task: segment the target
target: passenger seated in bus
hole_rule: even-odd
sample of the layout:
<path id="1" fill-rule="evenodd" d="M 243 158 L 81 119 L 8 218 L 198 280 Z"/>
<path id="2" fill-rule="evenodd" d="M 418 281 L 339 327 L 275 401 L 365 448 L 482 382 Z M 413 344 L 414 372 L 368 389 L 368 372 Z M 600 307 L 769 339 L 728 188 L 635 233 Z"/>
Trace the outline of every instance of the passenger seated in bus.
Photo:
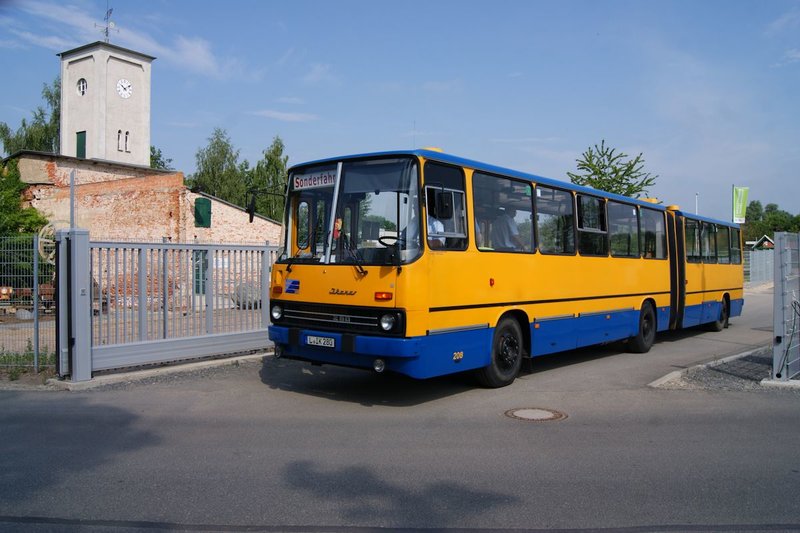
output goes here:
<path id="1" fill-rule="evenodd" d="M 438 219 L 428 214 L 427 219 L 427 224 L 428 244 L 431 249 L 439 249 L 444 248 L 445 242 L 445 237 L 435 237 L 435 235 L 441 235 L 444 231 L 444 224 Z"/>
<path id="2" fill-rule="evenodd" d="M 506 207 L 498 209 L 498 214 L 492 226 L 491 232 L 492 246 L 495 250 L 506 251 L 520 251 L 524 249 L 523 244 L 520 238 L 519 230 L 515 221 L 516 209 L 510 205 Z"/>

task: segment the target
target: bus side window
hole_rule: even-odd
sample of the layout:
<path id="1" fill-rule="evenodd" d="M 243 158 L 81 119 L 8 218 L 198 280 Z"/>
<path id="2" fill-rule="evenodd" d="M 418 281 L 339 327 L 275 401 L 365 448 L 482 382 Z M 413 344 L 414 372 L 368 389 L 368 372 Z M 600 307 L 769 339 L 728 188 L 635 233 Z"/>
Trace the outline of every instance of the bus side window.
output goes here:
<path id="1" fill-rule="evenodd" d="M 607 201 L 607 206 L 610 247 L 610 252 L 613 257 L 628 257 L 637 258 L 640 256 L 639 239 L 639 216 L 637 207 L 612 201 Z"/>
<path id="2" fill-rule="evenodd" d="M 498 176 L 475 172 L 473 176 L 473 197 L 476 222 L 477 246 L 484 251 L 515 252 L 533 252 L 535 248 L 533 233 L 532 210 L 532 187 L 531 183 Z"/>
<path id="3" fill-rule="evenodd" d="M 689 219 L 685 219 L 685 237 L 686 261 L 690 263 L 700 263 L 702 259 L 701 244 L 701 225 L 699 221 Z"/>
<path id="4" fill-rule="evenodd" d="M 730 264 L 741 264 L 742 260 L 741 245 L 740 234 L 740 230 L 735 228 L 730 228 L 730 237 L 731 253 Z"/>
<path id="5" fill-rule="evenodd" d="M 643 253 L 643 257 L 650 259 L 666 259 L 666 234 L 665 215 L 663 212 L 647 208 L 640 208 L 641 225 L 640 240 Z"/>
<path id="6" fill-rule="evenodd" d="M 718 262 L 721 264 L 728 264 L 731 262 L 730 237 L 730 229 L 726 226 L 720 225 L 716 227 L 716 241 Z"/>
<path id="7" fill-rule="evenodd" d="M 578 247 L 581 255 L 608 256 L 608 246 L 606 224 L 605 201 L 600 198 L 580 194 L 577 196 L 578 214 Z"/>
<path id="8" fill-rule="evenodd" d="M 702 225 L 702 245 L 703 263 L 717 263 L 716 236 L 716 225 L 705 222 Z"/>
<path id="9" fill-rule="evenodd" d="M 430 162 L 424 165 L 428 235 L 429 248 L 453 250 L 465 250 L 467 246 L 467 233 L 464 176 L 462 168 Z M 436 205 L 437 196 L 442 204 L 447 203 L 448 207 Z"/>
<path id="10" fill-rule="evenodd" d="M 547 254 L 567 254 L 571 255 L 575 253 L 574 207 L 572 194 L 566 191 L 540 186 L 536 186 L 536 202 L 537 237 L 540 252 Z"/>

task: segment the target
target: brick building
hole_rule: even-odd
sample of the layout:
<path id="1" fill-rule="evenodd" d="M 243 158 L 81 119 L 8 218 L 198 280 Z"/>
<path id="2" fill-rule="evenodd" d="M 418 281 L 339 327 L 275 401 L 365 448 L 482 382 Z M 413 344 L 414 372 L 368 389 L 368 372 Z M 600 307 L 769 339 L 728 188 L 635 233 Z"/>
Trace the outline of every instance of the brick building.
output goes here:
<path id="1" fill-rule="evenodd" d="M 27 187 L 24 193 L 24 201 L 38 210 L 56 227 L 66 227 L 70 219 L 70 174 L 75 169 L 75 226 L 89 230 L 91 240 L 116 240 L 144 242 L 160 242 L 165 238 L 171 242 L 262 243 L 279 244 L 281 228 L 278 222 L 257 215 L 251 224 L 244 209 L 207 195 L 192 192 L 185 186 L 183 172 L 157 170 L 146 167 L 93 159 L 84 159 L 41 152 L 21 151 L 9 157 L 17 160 L 21 178 Z M 210 205 L 210 218 L 205 217 Z"/>

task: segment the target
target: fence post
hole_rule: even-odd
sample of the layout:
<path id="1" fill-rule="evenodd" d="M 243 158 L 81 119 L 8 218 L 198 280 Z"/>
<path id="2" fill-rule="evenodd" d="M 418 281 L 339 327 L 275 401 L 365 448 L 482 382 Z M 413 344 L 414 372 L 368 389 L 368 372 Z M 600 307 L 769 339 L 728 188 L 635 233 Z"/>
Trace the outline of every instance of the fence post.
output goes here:
<path id="1" fill-rule="evenodd" d="M 56 346 L 57 372 L 60 378 L 70 374 L 70 362 L 69 357 L 70 353 L 69 290 L 69 255 L 68 251 L 69 233 L 65 230 L 57 230 L 55 234 L 56 258 L 55 297 L 56 319 Z"/>
<path id="2" fill-rule="evenodd" d="M 138 249 L 137 267 L 138 269 L 137 283 L 138 289 L 138 296 L 137 300 L 138 304 L 138 341 L 147 341 L 147 293 L 148 289 L 147 284 L 147 265 L 146 248 L 141 245 Z"/>
<path id="3" fill-rule="evenodd" d="M 39 254 L 38 252 L 39 238 L 38 234 L 34 234 L 33 239 L 32 253 L 33 257 L 33 303 L 33 311 L 34 325 L 33 340 L 34 362 L 34 369 L 37 374 L 39 371 L 39 334 L 40 330 L 39 313 Z"/>
<path id="4" fill-rule="evenodd" d="M 214 333 L 214 316 L 215 296 L 214 285 L 216 281 L 216 277 L 212 270 L 216 259 L 216 248 L 209 248 L 207 253 L 208 261 L 208 266 L 203 274 L 204 279 L 206 312 L 205 319 L 206 334 L 210 334 Z"/>
<path id="5" fill-rule="evenodd" d="M 777 255 L 774 265 L 773 329 L 774 333 L 773 348 L 773 365 L 772 378 L 787 381 L 800 372 L 800 321 L 796 307 L 800 288 L 800 276 L 798 270 L 798 255 L 800 251 L 800 235 L 783 232 L 775 232 L 775 251 Z"/>
<path id="6" fill-rule="evenodd" d="M 167 313 L 169 304 L 168 293 L 168 283 L 169 279 L 168 272 L 168 265 L 167 261 L 168 249 L 166 245 L 168 241 L 167 237 L 162 237 L 162 244 L 165 245 L 161 247 L 162 271 L 162 278 L 161 283 L 162 297 L 161 302 L 162 324 L 162 339 L 166 339 L 168 335 L 167 336 L 169 322 Z"/>
<path id="7" fill-rule="evenodd" d="M 69 334 L 69 341 L 71 356 L 71 375 L 72 381 L 89 381 L 92 376 L 91 330 L 91 317 L 92 311 L 91 298 L 90 251 L 88 230 L 80 229 L 71 229 L 69 233 L 70 287 L 69 292 L 70 296 L 69 309 L 71 326 Z"/>
<path id="8" fill-rule="evenodd" d="M 261 267 L 261 326 L 265 328 L 269 326 L 269 305 L 270 283 L 271 259 L 271 254 L 269 241 L 266 241 L 262 256 Z"/>

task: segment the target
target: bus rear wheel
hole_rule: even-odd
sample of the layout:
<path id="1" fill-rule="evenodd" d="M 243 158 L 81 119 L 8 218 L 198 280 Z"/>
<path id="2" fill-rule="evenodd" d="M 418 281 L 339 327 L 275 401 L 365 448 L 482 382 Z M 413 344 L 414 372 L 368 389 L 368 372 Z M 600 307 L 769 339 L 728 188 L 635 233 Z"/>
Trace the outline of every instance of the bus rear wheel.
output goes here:
<path id="1" fill-rule="evenodd" d="M 640 313 L 638 331 L 636 335 L 628 339 L 628 346 L 630 352 L 637 353 L 647 353 L 652 346 L 654 341 L 657 327 L 655 312 L 650 302 L 645 302 L 642 306 Z"/>
<path id="2" fill-rule="evenodd" d="M 521 328 L 517 321 L 508 316 L 500 320 L 495 330 L 492 344 L 491 363 L 485 367 L 477 370 L 477 378 L 482 385 L 489 388 L 497 388 L 509 385 L 516 379 L 521 367 L 524 348 Z"/>

